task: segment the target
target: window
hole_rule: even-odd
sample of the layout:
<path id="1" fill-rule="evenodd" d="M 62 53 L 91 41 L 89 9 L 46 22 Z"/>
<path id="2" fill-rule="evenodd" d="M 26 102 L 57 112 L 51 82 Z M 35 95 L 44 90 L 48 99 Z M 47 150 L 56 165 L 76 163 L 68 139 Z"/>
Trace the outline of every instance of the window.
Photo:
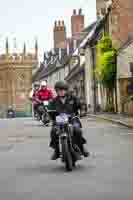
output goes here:
<path id="1" fill-rule="evenodd" d="M 18 84 L 18 88 L 24 89 L 25 87 L 25 76 L 26 75 L 22 74 L 18 77 L 18 82 L 17 80 Z"/>

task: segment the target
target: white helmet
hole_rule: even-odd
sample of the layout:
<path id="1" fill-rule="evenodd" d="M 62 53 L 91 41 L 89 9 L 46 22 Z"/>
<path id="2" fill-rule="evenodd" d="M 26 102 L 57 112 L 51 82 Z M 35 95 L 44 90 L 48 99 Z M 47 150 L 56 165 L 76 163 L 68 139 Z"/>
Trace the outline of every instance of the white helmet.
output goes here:
<path id="1" fill-rule="evenodd" d="M 41 84 L 41 86 L 47 86 L 47 82 L 46 81 L 42 81 Z"/>

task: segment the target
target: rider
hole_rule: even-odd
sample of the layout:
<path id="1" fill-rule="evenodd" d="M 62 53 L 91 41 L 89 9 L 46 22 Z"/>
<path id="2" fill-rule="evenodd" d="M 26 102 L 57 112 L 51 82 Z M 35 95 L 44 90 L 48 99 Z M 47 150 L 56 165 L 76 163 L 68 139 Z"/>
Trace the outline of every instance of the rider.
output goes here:
<path id="1" fill-rule="evenodd" d="M 47 86 L 47 81 L 42 81 L 41 84 L 40 89 L 37 93 L 38 108 L 38 112 L 40 120 L 42 119 L 43 110 L 42 103 L 44 101 L 49 101 L 53 99 L 53 94 L 50 88 L 49 90 Z"/>
<path id="2" fill-rule="evenodd" d="M 57 114 L 64 112 L 63 113 L 71 114 L 69 115 L 77 114 L 77 112 L 81 107 L 81 105 L 79 99 L 76 97 L 68 94 L 68 85 L 64 81 L 60 81 L 55 84 L 55 88 L 57 95 L 57 96 L 50 104 L 50 109 L 52 110 L 56 110 L 56 115 L 54 111 L 52 114 L 51 112 L 51 117 L 53 120 L 54 123 L 55 119 L 55 118 Z M 74 132 L 73 143 L 74 141 L 76 145 L 77 144 L 80 149 L 82 154 L 86 157 L 90 156 L 89 155 L 89 152 L 85 149 L 84 144 L 86 144 L 86 141 L 82 135 L 81 124 L 79 124 L 79 128 L 75 127 L 74 128 Z M 54 150 L 54 154 L 53 154 L 51 159 L 55 161 L 58 157 L 59 159 L 59 144 L 58 137 L 56 134 L 56 127 L 53 122 L 53 126 L 51 132 L 51 137 L 50 148 L 51 146 Z"/>
<path id="3" fill-rule="evenodd" d="M 48 89 L 47 85 L 47 81 L 42 81 L 41 83 L 41 87 L 37 94 L 39 100 L 42 101 L 46 101 L 44 100 L 48 101 L 52 99 L 53 99 L 53 95 L 51 90 L 49 89 Z"/>

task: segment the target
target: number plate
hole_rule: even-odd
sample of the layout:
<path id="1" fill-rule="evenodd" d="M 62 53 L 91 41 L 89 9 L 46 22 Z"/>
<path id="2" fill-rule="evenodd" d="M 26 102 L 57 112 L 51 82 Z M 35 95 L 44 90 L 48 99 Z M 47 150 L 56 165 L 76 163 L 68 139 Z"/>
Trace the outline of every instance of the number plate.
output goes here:
<path id="1" fill-rule="evenodd" d="M 68 123 L 69 119 L 67 115 L 63 114 L 60 115 L 56 117 L 56 122 L 58 125 L 62 125 Z"/>
<path id="2" fill-rule="evenodd" d="M 48 101 L 44 101 L 43 104 L 44 106 L 48 106 L 49 102 Z"/>

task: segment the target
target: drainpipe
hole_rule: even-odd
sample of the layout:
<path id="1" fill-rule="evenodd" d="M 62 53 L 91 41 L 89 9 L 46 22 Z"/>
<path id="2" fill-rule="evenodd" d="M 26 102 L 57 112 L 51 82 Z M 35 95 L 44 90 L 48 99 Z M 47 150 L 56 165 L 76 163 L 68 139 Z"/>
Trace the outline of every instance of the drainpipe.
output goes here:
<path id="1" fill-rule="evenodd" d="M 118 103 L 117 99 L 118 101 L 117 90 L 117 80 L 118 82 L 117 77 L 117 53 L 115 58 L 116 70 L 116 77 L 115 90 L 115 101 L 116 109 L 116 113 L 118 113 Z"/>
<path id="2" fill-rule="evenodd" d="M 92 49 L 92 62 L 93 76 L 93 113 L 96 114 L 96 82 L 95 69 L 95 56 L 94 47 L 90 48 Z"/>

